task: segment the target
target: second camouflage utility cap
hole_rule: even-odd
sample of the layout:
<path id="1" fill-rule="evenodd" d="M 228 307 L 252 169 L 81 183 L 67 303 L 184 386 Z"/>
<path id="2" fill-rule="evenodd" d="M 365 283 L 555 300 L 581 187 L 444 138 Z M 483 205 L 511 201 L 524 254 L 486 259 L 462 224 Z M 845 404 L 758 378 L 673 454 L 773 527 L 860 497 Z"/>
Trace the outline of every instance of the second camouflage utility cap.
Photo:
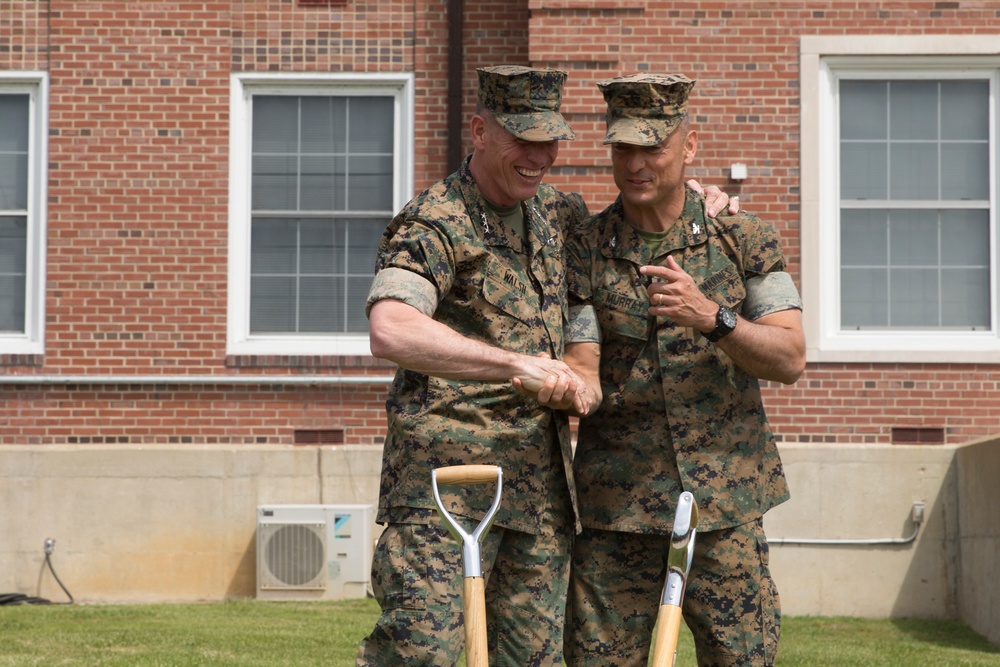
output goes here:
<path id="1" fill-rule="evenodd" d="M 607 103 L 607 130 L 603 144 L 620 143 L 647 146 L 656 145 L 663 141 L 678 127 L 685 116 L 689 92 L 696 82 L 682 75 L 644 74 L 635 74 L 602 81 L 597 83 Z"/>
<path id="2" fill-rule="evenodd" d="M 501 125 L 514 136 L 527 141 L 544 141 L 574 139 L 575 134 L 560 113 L 562 87 L 567 77 L 567 73 L 557 70 L 505 65 L 478 69 L 479 81 L 479 102 L 490 111 Z"/>

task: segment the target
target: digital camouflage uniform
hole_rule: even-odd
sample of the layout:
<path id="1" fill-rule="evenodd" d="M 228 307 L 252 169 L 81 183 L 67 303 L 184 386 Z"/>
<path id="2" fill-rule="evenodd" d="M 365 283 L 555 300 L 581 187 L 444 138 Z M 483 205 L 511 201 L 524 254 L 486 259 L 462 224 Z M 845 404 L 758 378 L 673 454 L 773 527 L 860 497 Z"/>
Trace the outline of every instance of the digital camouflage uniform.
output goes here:
<path id="1" fill-rule="evenodd" d="M 385 442 L 377 520 L 388 525 L 377 548 L 372 578 L 383 613 L 373 633 L 361 644 L 358 665 L 422 664 L 452 665 L 463 647 L 461 547 L 440 524 L 431 490 L 431 469 L 462 464 L 498 464 L 503 470 L 502 504 L 482 549 L 491 665 L 559 665 L 562 659 L 562 625 L 568 574 L 570 542 L 576 529 L 568 420 L 564 413 L 539 406 L 536 400 L 517 393 L 510 384 L 450 380 L 399 369 L 387 399 L 388 429 Z M 527 239 L 507 228 L 482 197 L 471 174 L 468 159 L 458 171 L 414 198 L 390 223 L 382 238 L 369 304 L 386 297 L 404 301 L 469 338 L 528 355 L 563 356 L 567 309 L 562 227 L 587 216 L 583 200 L 542 184 L 534 198 L 522 203 Z M 493 494 L 482 487 L 442 486 L 441 497 L 448 510 L 474 527 L 489 507 Z M 515 68 L 512 74 L 531 73 L 522 97 L 537 108 L 552 100 L 538 99 L 538 78 L 565 74 Z M 536 131 L 540 118 L 521 117 L 504 124 L 514 134 L 520 120 L 526 133 Z M 496 106 L 497 91 L 494 78 L 483 77 L 480 93 Z M 433 303 L 414 284 L 433 284 Z M 511 68 L 495 68 L 489 71 L 510 74 Z"/>
<path id="2" fill-rule="evenodd" d="M 581 421 L 573 468 L 583 530 L 574 547 L 566 652 L 568 665 L 645 665 L 664 579 L 671 526 L 679 493 L 690 490 L 699 508 L 696 550 L 684 603 L 684 615 L 695 636 L 701 665 L 771 664 L 776 649 L 779 615 L 777 596 L 767 569 L 767 547 L 760 521 L 765 512 L 789 496 L 774 438 L 767 422 L 758 382 L 699 332 L 648 313 L 647 278 L 638 272 L 642 265 L 664 265 L 671 255 L 708 297 L 751 320 L 802 305 L 786 272 L 778 236 L 770 225 L 747 213 L 707 218 L 702 197 L 687 189 L 683 213 L 653 250 L 625 219 L 621 198 L 579 228 L 567 242 L 567 265 L 573 320 L 567 342 L 601 342 L 600 377 L 604 397 L 598 411 Z M 646 146 L 666 139 L 651 130 Z M 649 101 L 630 101 L 635 109 L 645 109 Z M 624 141 L 642 144 L 634 135 Z"/>

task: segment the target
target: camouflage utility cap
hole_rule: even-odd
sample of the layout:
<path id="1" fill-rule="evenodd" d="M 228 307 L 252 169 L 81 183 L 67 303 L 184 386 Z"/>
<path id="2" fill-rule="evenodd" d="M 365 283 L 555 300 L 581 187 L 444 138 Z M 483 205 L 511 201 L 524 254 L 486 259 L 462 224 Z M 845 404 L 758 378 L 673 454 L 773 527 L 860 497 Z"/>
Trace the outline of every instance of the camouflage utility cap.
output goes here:
<path id="1" fill-rule="evenodd" d="M 478 69 L 479 81 L 479 102 L 490 111 L 505 129 L 514 136 L 527 141 L 545 141 L 571 139 L 575 138 L 575 134 L 560 113 L 562 87 L 567 77 L 566 72 L 550 69 L 537 69 L 520 66 L 499 66 Z"/>
<path id="2" fill-rule="evenodd" d="M 597 83 L 607 103 L 607 131 L 603 143 L 621 143 L 646 146 L 656 145 L 663 141 L 678 127 L 685 116 L 689 92 L 696 82 L 682 75 L 637 74 L 603 81 Z"/>

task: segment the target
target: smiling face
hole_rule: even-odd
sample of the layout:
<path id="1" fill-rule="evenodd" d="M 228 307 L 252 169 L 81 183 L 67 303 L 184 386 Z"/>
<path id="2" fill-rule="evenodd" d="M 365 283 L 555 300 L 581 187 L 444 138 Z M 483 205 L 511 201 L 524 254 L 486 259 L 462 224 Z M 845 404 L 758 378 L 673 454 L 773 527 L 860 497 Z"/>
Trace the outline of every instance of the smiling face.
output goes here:
<path id="1" fill-rule="evenodd" d="M 511 206 L 520 201 L 534 198 L 543 177 L 558 156 L 559 140 L 533 142 L 519 139 L 508 132 L 488 113 L 477 113 L 472 120 L 472 136 L 475 149 L 470 168 L 480 190 L 489 201 L 500 206 Z"/>
<path id="2" fill-rule="evenodd" d="M 685 166 L 693 162 L 697 145 L 697 133 L 686 122 L 665 140 L 651 147 L 616 142 L 611 145 L 611 155 L 614 179 L 621 194 L 626 213 L 632 221 L 639 223 L 645 220 L 676 218 L 684 202 L 684 176 Z"/>

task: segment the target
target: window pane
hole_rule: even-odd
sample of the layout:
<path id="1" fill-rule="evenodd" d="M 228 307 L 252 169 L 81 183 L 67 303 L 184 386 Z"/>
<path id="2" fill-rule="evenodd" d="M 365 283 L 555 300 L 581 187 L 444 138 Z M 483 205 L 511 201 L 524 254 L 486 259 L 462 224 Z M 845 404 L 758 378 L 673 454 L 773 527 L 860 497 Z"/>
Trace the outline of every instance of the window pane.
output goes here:
<path id="1" fill-rule="evenodd" d="M 841 150 L 841 198 L 846 199 L 888 199 L 887 170 L 888 166 L 887 143 L 860 143 L 858 144 L 843 144 Z"/>
<path id="2" fill-rule="evenodd" d="M 327 220 L 311 220 L 301 222 L 301 252 L 300 271 L 304 274 L 330 274 L 338 272 L 343 265 L 343 257 L 345 250 L 342 240 L 342 235 L 336 239 L 334 235 L 334 224 Z"/>
<path id="3" fill-rule="evenodd" d="M 889 81 L 890 136 L 893 141 L 935 141 L 939 138 L 938 125 L 938 81 Z"/>
<path id="4" fill-rule="evenodd" d="M 939 273 L 936 268 L 924 269 L 903 268 L 890 270 L 890 325 L 896 327 L 921 327 L 925 328 L 938 327 L 941 323 L 939 319 Z"/>
<path id="5" fill-rule="evenodd" d="M 251 274 L 255 276 L 269 274 L 294 274 L 297 264 L 297 225 L 295 221 L 275 219 L 257 219 L 252 222 L 251 243 Z"/>
<path id="6" fill-rule="evenodd" d="M 352 250 L 347 256 L 348 268 L 349 273 L 368 275 L 369 279 L 373 276 L 377 250 L 385 225 L 384 221 L 378 220 L 360 220 L 347 222 L 347 230 L 349 245 Z"/>
<path id="7" fill-rule="evenodd" d="M 303 97 L 301 109 L 302 149 L 303 153 L 323 153 L 328 154 L 341 153 L 345 151 L 347 132 L 346 118 L 347 114 L 347 99 L 334 97 Z"/>
<path id="8" fill-rule="evenodd" d="M 27 209 L 28 189 L 28 154 L 8 154 L 0 153 L 0 209 L 15 210 L 23 210 Z"/>
<path id="9" fill-rule="evenodd" d="M 941 157 L 942 190 L 941 199 L 966 200 L 987 200 L 989 196 L 989 145 L 984 143 L 963 143 L 943 144 Z"/>
<path id="10" fill-rule="evenodd" d="M 334 331 L 343 331 L 342 321 L 338 305 L 342 300 L 341 289 L 342 281 L 335 279 L 332 275 L 323 277 L 303 277 L 300 282 L 301 296 L 301 324 L 298 331 L 312 333 Z"/>
<path id="11" fill-rule="evenodd" d="M 884 327 L 888 325 L 888 271 L 884 269 L 860 269 L 846 268 L 841 271 L 842 328 L 851 329 L 857 328 Z"/>
<path id="12" fill-rule="evenodd" d="M 869 210 L 847 209 L 842 212 L 841 223 L 841 261 L 844 266 L 888 266 L 888 212 L 884 210 Z"/>
<path id="13" fill-rule="evenodd" d="M 254 96 L 253 101 L 253 114 L 252 131 L 253 153 L 258 154 L 293 154 L 297 152 L 298 142 L 297 102 L 299 98 L 278 96 Z"/>
<path id="14" fill-rule="evenodd" d="M 25 304 L 26 284 L 24 276 L 0 274 L 0 332 L 19 333 L 25 331 Z"/>
<path id="15" fill-rule="evenodd" d="M 939 160 L 937 143 L 919 142 L 921 143 L 891 143 L 890 172 L 890 189 L 889 198 L 893 200 L 938 200 L 938 170 Z"/>
<path id="16" fill-rule="evenodd" d="M 372 281 L 372 276 L 367 277 L 353 277 L 348 279 L 347 308 L 347 331 L 368 332 L 368 322 L 365 312 L 365 304 Z"/>
<path id="17" fill-rule="evenodd" d="M 295 331 L 297 301 L 295 297 L 296 287 L 296 279 L 291 277 L 251 276 L 251 301 L 250 332 L 255 333 L 289 333 Z"/>
<path id="18" fill-rule="evenodd" d="M 941 136 L 943 140 L 987 141 L 989 128 L 989 84 L 984 81 L 943 81 L 941 85 L 941 115 L 944 120 L 941 129 Z"/>
<path id="19" fill-rule="evenodd" d="M 27 223 L 25 217 L 15 216 L 0 216 L 0 274 L 8 275 L 14 274 L 23 276 L 26 272 L 27 234 Z"/>
<path id="20" fill-rule="evenodd" d="M 348 209 L 354 211 L 387 210 L 392 207 L 392 157 L 354 157 L 350 163 L 350 173 L 349 204 Z"/>
<path id="21" fill-rule="evenodd" d="M 938 244 L 938 216 L 936 211 L 917 210 L 913 211 L 895 211 L 890 214 L 890 249 L 891 263 L 893 267 L 910 266 L 914 267 L 925 266 L 937 267 L 939 261 Z"/>
<path id="22" fill-rule="evenodd" d="M 344 208 L 345 184 L 345 173 L 346 165 L 344 156 L 309 156 L 302 158 L 301 201 L 300 210 L 307 211 L 331 211 Z"/>
<path id="23" fill-rule="evenodd" d="M 387 97 L 361 97 L 352 99 L 350 110 L 351 129 L 349 134 L 350 140 L 350 149 L 352 153 L 379 153 L 391 155 L 393 151 L 394 111 L 394 101 Z"/>
<path id="24" fill-rule="evenodd" d="M 16 153 L 27 154 L 29 147 L 30 115 L 30 96 L 25 94 L 0 94 L 0 153 Z"/>
<path id="25" fill-rule="evenodd" d="M 988 268 L 990 259 L 989 224 L 989 212 L 985 210 L 969 210 L 962 209 L 951 211 L 941 211 L 941 263 L 946 266 L 962 266 Z"/>
<path id="26" fill-rule="evenodd" d="M 22 333 L 25 328 L 26 271 L 27 235 L 26 218 L 14 216 L 2 216 L 0 220 L 0 331 Z"/>
<path id="27" fill-rule="evenodd" d="M 946 328 L 955 327 L 974 329 L 988 329 L 990 325 L 990 308 L 989 271 L 988 266 L 980 269 L 946 269 L 942 271 L 942 323 Z"/>
<path id="28" fill-rule="evenodd" d="M 22 94 L 0 94 L 0 209 L 13 210 L 23 210 L 27 209 L 28 193 L 28 160 L 30 121 L 30 96 Z"/>
<path id="29" fill-rule="evenodd" d="M 840 85 L 840 128 L 841 138 L 845 140 L 886 140 L 888 136 L 887 125 L 887 84 L 883 81 L 871 81 L 841 80 Z"/>
<path id="30" fill-rule="evenodd" d="M 251 204 L 253 209 L 274 210 L 296 210 L 298 193 L 297 188 L 298 165 L 296 156 L 255 156 L 253 160 L 252 189 Z"/>

